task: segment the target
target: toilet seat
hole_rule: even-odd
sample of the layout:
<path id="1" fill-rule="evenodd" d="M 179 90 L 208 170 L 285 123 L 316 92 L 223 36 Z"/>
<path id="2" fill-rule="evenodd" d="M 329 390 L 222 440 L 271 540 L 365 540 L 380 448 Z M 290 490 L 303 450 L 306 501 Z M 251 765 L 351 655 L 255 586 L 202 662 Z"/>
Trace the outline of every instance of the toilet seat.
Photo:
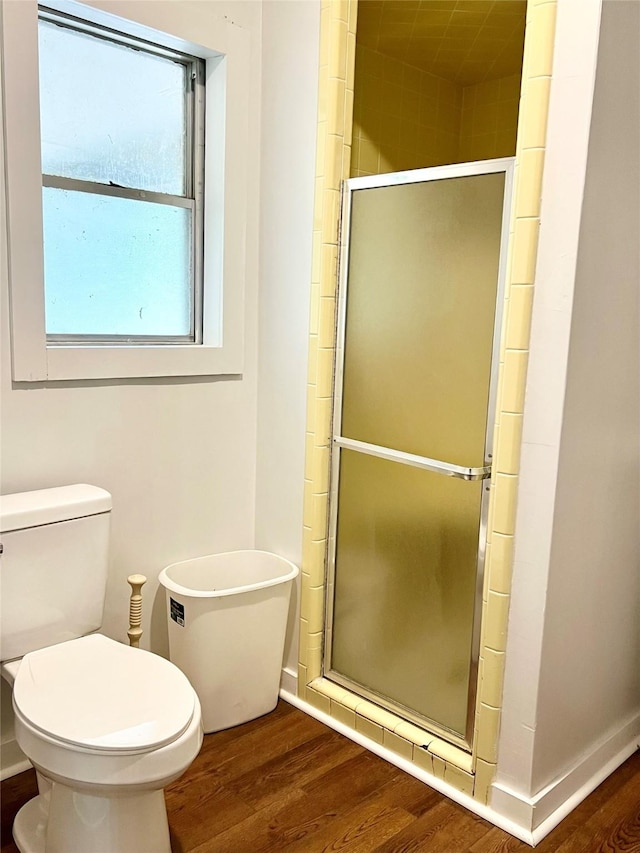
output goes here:
<path id="1" fill-rule="evenodd" d="M 17 714 L 33 729 L 41 733 L 44 738 L 82 751 L 126 755 L 156 750 L 179 739 L 191 724 L 196 708 L 195 694 L 186 676 L 172 664 L 157 655 L 118 643 L 98 633 L 29 653 L 23 659 L 14 682 L 13 701 Z"/>

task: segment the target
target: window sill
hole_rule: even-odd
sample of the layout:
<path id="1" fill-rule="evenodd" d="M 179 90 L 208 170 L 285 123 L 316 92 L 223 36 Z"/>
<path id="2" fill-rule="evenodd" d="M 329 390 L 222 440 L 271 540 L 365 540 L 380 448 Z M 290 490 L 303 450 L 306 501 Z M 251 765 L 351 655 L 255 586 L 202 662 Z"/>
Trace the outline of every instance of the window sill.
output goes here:
<path id="1" fill-rule="evenodd" d="M 136 346 L 46 346 L 46 375 L 22 374 L 14 369 L 14 380 L 19 381 L 50 381 L 192 376 L 241 374 L 243 369 L 241 346 L 233 349 L 228 346 L 224 348 L 192 344 L 188 345 Z"/>

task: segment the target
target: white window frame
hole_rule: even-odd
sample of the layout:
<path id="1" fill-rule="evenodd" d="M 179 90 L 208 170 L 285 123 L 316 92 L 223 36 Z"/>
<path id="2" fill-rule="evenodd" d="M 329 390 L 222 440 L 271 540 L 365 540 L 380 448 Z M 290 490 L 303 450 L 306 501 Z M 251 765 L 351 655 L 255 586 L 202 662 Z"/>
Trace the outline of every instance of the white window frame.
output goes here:
<path id="1" fill-rule="evenodd" d="M 125 19 L 73 0 L 47 0 L 48 7 L 75 17 L 202 58 L 206 61 L 203 339 L 201 344 L 122 345 L 84 344 L 60 346 L 46 341 L 45 319 L 38 60 L 38 6 L 35 0 L 2 3 L 3 90 L 12 363 L 12 380 L 22 383 L 59 380 L 242 374 L 243 367 L 244 331 L 245 230 L 246 226 L 250 49 L 248 32 L 221 16 L 207 15 L 206 44 L 194 44 L 179 33 L 159 32 L 145 23 Z M 154 7 L 162 4 L 148 3 L 141 6 Z"/>

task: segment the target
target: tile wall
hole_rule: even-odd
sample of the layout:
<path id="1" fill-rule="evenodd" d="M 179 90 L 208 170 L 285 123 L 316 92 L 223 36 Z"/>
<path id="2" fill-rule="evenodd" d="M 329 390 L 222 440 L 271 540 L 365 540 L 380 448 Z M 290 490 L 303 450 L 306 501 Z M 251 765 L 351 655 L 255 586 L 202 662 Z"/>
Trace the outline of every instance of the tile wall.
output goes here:
<path id="1" fill-rule="evenodd" d="M 460 162 L 510 156 L 515 154 L 521 76 L 517 75 L 464 87 L 358 44 L 356 61 L 351 176 L 355 177 Z"/>
<path id="2" fill-rule="evenodd" d="M 460 162 L 514 156 L 516 149 L 516 140 L 521 80 L 520 75 L 511 76 L 464 87 L 462 91 L 462 109 L 458 156 Z"/>
<path id="3" fill-rule="evenodd" d="M 541 186 L 555 26 L 556 0 L 529 0 L 516 157 L 515 188 L 508 262 L 506 302 L 500 353 L 500 371 L 494 445 L 496 454 L 490 507 L 474 749 L 471 756 L 322 678 L 325 558 L 328 521 L 329 460 L 335 333 L 336 277 L 340 182 L 350 173 L 357 4 L 354 0 L 322 0 L 320 74 L 309 369 L 298 694 L 303 699 L 466 793 L 486 803 L 496 764 L 510 585 L 522 422 L 539 221 Z"/>
<path id="4" fill-rule="evenodd" d="M 457 161 L 462 112 L 462 88 L 456 84 L 365 47 L 358 45 L 357 52 L 351 164 L 351 176 L 383 173 L 451 163 Z"/>

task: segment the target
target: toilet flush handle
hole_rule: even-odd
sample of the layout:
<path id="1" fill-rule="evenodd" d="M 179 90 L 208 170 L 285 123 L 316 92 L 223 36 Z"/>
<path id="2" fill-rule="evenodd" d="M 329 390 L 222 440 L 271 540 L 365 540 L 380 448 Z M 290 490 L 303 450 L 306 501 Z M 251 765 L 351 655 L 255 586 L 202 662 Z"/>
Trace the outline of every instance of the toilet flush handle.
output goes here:
<path id="1" fill-rule="evenodd" d="M 144 575 L 138 574 L 128 576 L 127 580 L 132 589 L 131 593 L 129 615 L 130 626 L 128 632 L 130 646 L 138 648 L 142 632 L 141 626 L 142 606 L 142 601 L 141 588 L 145 584 L 147 579 Z"/>

